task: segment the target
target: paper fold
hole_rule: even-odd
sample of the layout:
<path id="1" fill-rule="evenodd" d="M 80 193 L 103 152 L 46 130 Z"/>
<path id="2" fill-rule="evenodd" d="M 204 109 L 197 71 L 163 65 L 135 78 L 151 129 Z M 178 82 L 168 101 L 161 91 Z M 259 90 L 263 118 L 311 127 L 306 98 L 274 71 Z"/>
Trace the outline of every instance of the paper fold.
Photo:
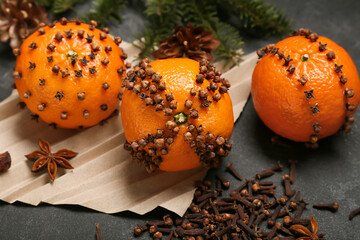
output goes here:
<path id="1" fill-rule="evenodd" d="M 207 174 L 205 169 L 197 169 L 181 172 L 160 172 L 149 174 L 131 160 L 129 153 L 123 149 L 125 139 L 122 127 L 120 116 L 116 116 L 108 120 L 103 126 L 99 125 L 88 129 L 81 130 L 51 129 L 45 122 L 31 120 L 29 109 L 20 109 L 16 106 L 20 100 L 15 90 L 12 95 L 0 103 L 0 141 L 1 151 L 9 151 L 12 157 L 12 167 L 6 172 L 0 175 L 0 199 L 9 203 L 18 201 L 36 206 L 43 202 L 56 205 L 61 204 L 79 205 L 105 213 L 114 213 L 128 210 L 140 214 L 144 214 L 159 206 L 163 207 L 179 215 L 183 215 L 192 201 L 194 190 L 193 184 L 197 180 L 201 180 Z M 50 183 L 46 171 L 37 173 L 31 172 L 32 163 L 23 156 L 38 148 L 37 143 L 39 139 L 45 139 L 51 143 L 53 151 L 63 148 L 72 149 L 80 154 L 70 162 L 75 168 L 70 170 L 59 168 L 56 180 Z M 234 120 L 238 119 L 249 96 L 252 71 L 257 61 L 256 53 L 252 53 L 245 56 L 243 62 L 224 73 L 223 76 L 231 82 L 230 94 L 232 99 L 234 110 Z M 138 54 L 138 49 L 124 41 L 121 46 L 128 55 L 131 62 Z"/>

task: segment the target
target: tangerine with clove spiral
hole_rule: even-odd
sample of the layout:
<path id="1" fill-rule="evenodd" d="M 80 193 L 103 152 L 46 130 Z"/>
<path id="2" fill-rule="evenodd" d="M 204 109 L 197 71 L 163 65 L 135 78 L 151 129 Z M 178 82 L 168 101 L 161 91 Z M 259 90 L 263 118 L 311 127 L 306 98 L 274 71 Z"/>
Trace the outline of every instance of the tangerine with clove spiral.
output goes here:
<path id="1" fill-rule="evenodd" d="M 125 69 L 124 60 L 126 56 L 118 46 L 121 41 L 119 37 L 112 39 L 108 34 L 108 29 L 102 31 L 96 28 L 96 22 L 91 20 L 89 25 L 78 21 L 68 22 L 65 18 L 51 26 L 45 26 L 36 31 L 25 40 L 19 49 L 13 50 L 17 57 L 15 71 L 13 75 L 18 93 L 32 113 L 48 123 L 63 128 L 90 127 L 109 117 L 119 105 L 119 95 L 122 91 L 122 76 Z"/>
<path id="2" fill-rule="evenodd" d="M 216 71 L 212 65 L 205 61 L 198 62 L 194 60 L 183 58 L 170 59 L 158 60 L 151 62 L 144 60 L 134 67 L 134 70 L 128 71 L 124 82 L 125 90 L 122 98 L 121 111 L 122 121 L 126 139 L 125 148 L 131 152 L 133 158 L 142 165 L 150 172 L 159 169 L 166 171 L 180 171 L 199 167 L 203 165 L 210 167 L 218 166 L 220 159 L 227 155 L 231 147 L 230 139 L 233 128 L 233 112 L 231 100 L 228 91 L 230 82 L 220 77 L 220 72 Z"/>
<path id="3" fill-rule="evenodd" d="M 328 38 L 316 34 L 307 29 L 299 29 L 294 35 L 283 40 L 274 45 L 269 45 L 265 48 L 258 50 L 258 54 L 261 59 L 257 64 L 253 73 L 251 92 L 255 109 L 262 121 L 272 130 L 280 136 L 299 142 L 308 142 L 313 145 L 317 145 L 317 140 L 331 135 L 340 130 L 349 132 L 354 119 L 353 115 L 360 101 L 360 84 L 358 72 L 350 56 L 344 49 Z"/>

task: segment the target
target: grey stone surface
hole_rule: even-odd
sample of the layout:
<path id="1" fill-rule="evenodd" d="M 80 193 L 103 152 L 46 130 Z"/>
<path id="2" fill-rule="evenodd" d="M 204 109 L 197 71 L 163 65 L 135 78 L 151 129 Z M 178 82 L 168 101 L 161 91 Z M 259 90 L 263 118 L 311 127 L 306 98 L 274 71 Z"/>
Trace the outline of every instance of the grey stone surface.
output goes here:
<path id="1" fill-rule="evenodd" d="M 310 205 L 304 214 L 308 216 L 313 215 L 319 223 L 319 232 L 326 233 L 328 239 L 360 239 L 360 217 L 348 222 L 349 211 L 360 205 L 360 167 L 359 154 L 360 134 L 359 123 L 355 122 L 352 133 L 341 136 L 333 136 L 320 141 L 320 150 L 308 150 L 297 144 L 291 149 L 275 147 L 270 143 L 270 139 L 274 134 L 261 122 L 257 116 L 250 98 L 240 119 L 236 122 L 232 139 L 235 146 L 226 161 L 232 162 L 244 177 L 251 177 L 258 171 L 274 164 L 277 160 L 281 160 L 285 163 L 288 159 L 296 159 L 300 162 L 298 166 L 297 177 L 294 188 L 301 191 L 304 198 L 312 203 L 328 202 L 336 200 L 340 205 L 339 212 L 333 213 L 312 209 Z M 134 225 L 163 215 L 168 212 L 159 208 L 148 214 L 141 216 L 128 212 L 110 215 L 100 213 L 77 206 L 52 206 L 44 204 L 38 207 L 34 207 L 18 203 L 10 205 L 0 201 L 0 239 L 91 239 L 95 238 L 95 224 L 100 223 L 103 239 L 133 239 L 132 230 Z M 360 2 L 355 0 L 347 0 L 343 1 L 329 0 L 306 1 L 302 0 L 271 0 L 270 2 L 284 8 L 286 13 L 293 18 L 293 28 L 304 27 L 310 28 L 321 35 L 325 35 L 344 47 L 352 57 L 356 65 L 360 70 L 360 13 Z M 11 74 L 15 59 L 6 45 L 0 44 L 0 101 L 10 94 L 12 81 Z M 143 21 L 136 7 L 129 12 L 125 10 L 123 23 L 119 25 L 113 24 L 110 26 L 127 41 L 133 39 L 133 34 L 144 29 Z M 277 39 L 261 40 L 246 38 L 245 52 L 251 52 L 264 45 Z M 280 185 L 281 173 L 272 178 Z M 149 235 L 145 235 L 140 239 L 147 239 Z M 210 178 L 216 171 L 210 171 Z M 226 173 L 225 176 L 236 182 Z M 217 172 L 223 172 L 222 166 Z M 355 116 L 359 119 L 360 111 Z"/>

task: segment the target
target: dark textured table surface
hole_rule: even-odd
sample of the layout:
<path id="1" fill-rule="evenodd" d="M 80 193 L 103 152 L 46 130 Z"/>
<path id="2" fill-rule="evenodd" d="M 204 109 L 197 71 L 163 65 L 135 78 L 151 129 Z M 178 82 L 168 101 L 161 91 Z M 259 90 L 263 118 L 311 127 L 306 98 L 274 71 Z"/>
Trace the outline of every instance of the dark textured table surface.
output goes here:
<path id="1" fill-rule="evenodd" d="M 360 216 L 352 221 L 347 220 L 349 212 L 360 205 L 360 169 L 359 152 L 360 134 L 359 123 L 355 122 L 352 133 L 347 135 L 333 136 L 320 141 L 320 148 L 316 150 L 308 150 L 299 145 L 289 149 L 273 146 L 269 140 L 274 134 L 264 126 L 257 116 L 250 98 L 240 119 L 236 122 L 232 139 L 235 146 L 226 161 L 232 161 L 244 177 L 252 177 L 257 170 L 266 168 L 278 160 L 285 162 L 289 159 L 299 159 L 297 178 L 293 188 L 301 191 L 304 198 L 312 203 L 338 201 L 340 205 L 339 211 L 335 213 L 316 210 L 310 207 L 304 212 L 306 216 L 313 215 L 319 224 L 319 232 L 326 233 L 328 239 L 360 239 Z M 100 213 L 78 206 L 53 206 L 44 204 L 38 207 L 34 207 L 19 203 L 11 204 L 0 202 L 0 239 L 95 239 L 95 224 L 100 223 L 103 239 L 133 239 L 132 231 L 135 224 L 164 215 L 167 211 L 159 208 L 148 214 L 141 216 L 128 212 L 109 215 Z M 360 69 L 360 13 L 360 1 L 354 0 L 350 1 L 326 0 L 309 1 L 299 0 L 270 0 L 282 8 L 293 19 L 292 28 L 307 27 L 321 35 L 327 36 L 345 48 L 353 59 L 358 69 Z M 10 49 L 4 44 L 0 44 L 0 100 L 5 99 L 11 92 L 11 85 L 13 81 L 11 75 L 15 62 Z M 123 14 L 124 18 L 121 24 L 111 24 L 112 31 L 120 35 L 127 41 L 133 40 L 132 35 L 144 29 L 144 22 L 138 10 L 128 8 Z M 246 39 L 245 53 L 248 53 L 276 39 L 259 40 L 255 39 Z M 79 7 L 79 12 L 88 8 L 89 4 L 85 3 Z M 279 184 L 281 175 L 278 174 L 272 178 Z M 360 111 L 355 116 L 360 118 Z M 216 170 L 223 172 L 223 168 Z M 147 234 L 142 239 L 148 238 Z M 209 175 L 213 175 L 213 170 Z"/>

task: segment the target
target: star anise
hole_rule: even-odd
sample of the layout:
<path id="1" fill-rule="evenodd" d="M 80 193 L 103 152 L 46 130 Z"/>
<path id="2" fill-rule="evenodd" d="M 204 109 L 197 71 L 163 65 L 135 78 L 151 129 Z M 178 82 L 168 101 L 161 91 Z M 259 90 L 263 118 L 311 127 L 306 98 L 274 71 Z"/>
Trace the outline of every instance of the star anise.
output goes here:
<path id="1" fill-rule="evenodd" d="M 173 58 L 186 56 L 193 59 L 198 60 L 206 59 L 210 61 L 214 60 L 211 51 L 216 49 L 220 45 L 220 41 L 215 38 L 212 31 L 206 30 L 201 26 L 194 27 L 191 23 L 188 23 L 187 27 L 183 26 L 177 26 L 171 36 L 162 40 L 160 43 L 159 49 L 151 53 L 156 58 L 162 59 L 167 58 Z"/>
<path id="2" fill-rule="evenodd" d="M 289 228 L 297 233 L 296 234 L 300 235 L 302 236 L 296 239 L 297 240 L 318 240 L 322 239 L 323 234 L 318 235 L 317 233 L 318 229 L 318 224 L 312 216 L 311 217 L 310 219 L 311 231 L 306 227 L 302 225 L 299 224 L 293 225 Z"/>
<path id="3" fill-rule="evenodd" d="M 68 169 L 73 169 L 72 165 L 68 161 L 67 159 L 70 159 L 76 156 L 78 153 L 72 151 L 67 149 L 62 149 L 52 154 L 50 145 L 47 141 L 43 140 L 39 140 L 39 145 L 41 150 L 37 150 L 25 156 L 28 160 L 36 161 L 35 162 L 32 167 L 32 171 L 36 172 L 42 170 L 47 166 L 49 176 L 54 181 L 57 170 L 58 165 L 61 167 Z"/>

